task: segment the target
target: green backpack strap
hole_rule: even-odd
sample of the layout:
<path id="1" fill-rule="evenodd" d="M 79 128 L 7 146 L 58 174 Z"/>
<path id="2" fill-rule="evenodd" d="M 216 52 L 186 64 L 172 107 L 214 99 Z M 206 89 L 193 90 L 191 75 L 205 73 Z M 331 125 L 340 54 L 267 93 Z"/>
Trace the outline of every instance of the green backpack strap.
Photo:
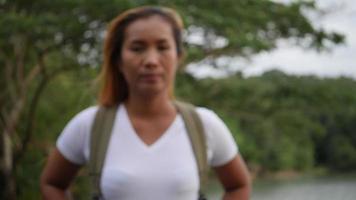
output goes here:
<path id="1" fill-rule="evenodd" d="M 102 195 L 100 186 L 101 174 L 106 155 L 107 147 L 109 143 L 117 109 L 117 106 L 110 107 L 106 107 L 100 106 L 97 112 L 92 126 L 90 138 L 90 153 L 88 165 L 89 173 L 92 183 L 92 199 L 97 200 L 102 199 Z"/>
<path id="2" fill-rule="evenodd" d="M 100 106 L 96 114 L 92 127 L 90 139 L 90 154 L 88 166 L 89 170 L 89 175 L 92 181 L 92 199 L 97 200 L 102 199 L 102 195 L 100 186 L 101 174 L 106 155 L 107 147 L 108 146 L 117 110 L 117 106 L 113 107 L 104 107 Z M 197 163 L 200 181 L 200 188 L 199 192 L 201 196 L 203 191 L 208 179 L 208 172 L 209 168 L 207 160 L 207 156 L 204 130 L 200 119 L 193 105 L 179 101 L 175 101 L 174 103 L 178 111 L 181 115 L 185 124 L 192 146 Z M 202 196 L 198 197 L 202 199 Z"/>
<path id="3" fill-rule="evenodd" d="M 185 124 L 191 143 L 197 163 L 200 181 L 200 187 L 199 191 L 200 195 L 202 195 L 206 185 L 208 179 L 208 175 L 209 167 L 207 160 L 207 153 L 206 140 L 205 136 L 202 122 L 196 111 L 194 106 L 185 102 L 175 101 L 174 103 L 177 109 L 181 115 Z M 202 196 L 198 197 L 202 199 Z"/>

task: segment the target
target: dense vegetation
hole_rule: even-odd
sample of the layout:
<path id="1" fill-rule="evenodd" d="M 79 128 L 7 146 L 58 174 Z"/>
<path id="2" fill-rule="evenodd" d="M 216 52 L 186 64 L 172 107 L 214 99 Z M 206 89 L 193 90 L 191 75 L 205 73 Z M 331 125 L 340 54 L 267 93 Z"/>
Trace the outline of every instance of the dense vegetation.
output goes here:
<path id="1" fill-rule="evenodd" d="M 257 170 L 261 173 L 283 170 L 297 170 L 301 172 L 321 167 L 340 172 L 351 171 L 356 168 L 356 108 L 356 81 L 347 78 L 327 79 L 322 79 L 311 76 L 290 76 L 278 71 L 270 71 L 259 77 L 244 78 L 239 75 L 235 75 L 224 79 L 209 79 L 197 80 L 187 74 L 182 74 L 178 76 L 176 93 L 178 98 L 193 102 L 198 105 L 206 106 L 216 111 L 228 125 L 237 141 L 241 152 L 252 170 Z M 45 90 L 44 97 L 40 104 L 36 126 L 36 141 L 31 143 L 28 151 L 16 168 L 17 180 L 20 185 L 20 198 L 37 199 L 38 182 L 38 177 L 45 161 L 47 154 L 53 146 L 57 137 L 67 122 L 79 111 L 95 102 L 93 92 L 87 91 L 91 86 L 92 80 L 68 73 L 59 77 Z M 81 176 L 79 182 L 86 181 Z M 75 191 L 82 189 L 75 187 Z M 94 75 L 87 73 L 88 77 Z"/>
<path id="2" fill-rule="evenodd" d="M 224 79 L 207 79 L 198 81 L 185 74 L 178 82 L 178 95 L 197 104 L 213 108 L 227 122 L 240 146 L 240 150 L 252 168 L 261 172 L 291 169 L 296 170 L 307 170 L 318 166 L 340 171 L 354 170 L 356 166 L 356 109 L 356 82 L 348 78 L 328 79 L 321 79 L 311 76 L 300 77 L 287 75 L 279 71 L 270 71 L 259 77 L 245 78 L 238 74 Z"/>
<path id="3" fill-rule="evenodd" d="M 67 121 L 78 111 L 95 102 L 95 86 L 91 81 L 97 73 L 101 62 L 101 47 L 105 28 L 110 19 L 126 9 L 140 5 L 157 4 L 173 7 L 183 16 L 187 29 L 185 33 L 185 44 L 187 51 L 185 63 L 211 61 L 221 56 L 248 56 L 275 48 L 278 39 L 290 39 L 302 47 L 321 50 L 334 44 L 342 43 L 344 39 L 339 33 L 329 32 L 314 26 L 305 15 L 305 10 L 313 11 L 317 10 L 313 1 L 297 1 L 289 5 L 267 0 L 224 0 L 208 2 L 204 0 L 191 1 L 181 0 L 40 0 L 33 1 L 17 0 L 1 0 L 0 5 L 0 112 L 0 199 L 38 199 L 38 178 L 48 153 L 53 146 L 56 138 Z M 348 169 L 355 165 L 355 145 L 352 139 L 354 112 L 352 89 L 354 83 L 350 80 L 320 80 L 310 77 L 305 79 L 273 74 L 259 78 L 243 79 L 239 75 L 220 80 L 195 80 L 187 75 L 181 75 L 178 82 L 178 96 L 200 105 L 205 105 L 215 109 L 227 122 L 238 140 L 241 150 L 252 167 L 264 170 L 275 170 L 292 168 L 305 169 L 315 165 L 321 165 L 336 169 Z M 200 41 L 193 41 L 188 38 L 195 35 L 200 36 Z M 297 148 L 300 143 L 304 148 Z"/>

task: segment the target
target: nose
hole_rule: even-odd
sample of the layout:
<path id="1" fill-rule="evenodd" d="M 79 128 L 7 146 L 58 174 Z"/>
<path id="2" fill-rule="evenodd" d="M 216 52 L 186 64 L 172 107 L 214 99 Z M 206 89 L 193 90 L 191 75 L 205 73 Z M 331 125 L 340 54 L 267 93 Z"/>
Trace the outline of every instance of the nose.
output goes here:
<path id="1" fill-rule="evenodd" d="M 159 63 L 159 52 L 156 51 L 158 50 L 152 49 L 151 49 L 147 51 L 143 60 L 143 63 L 145 67 L 156 67 Z"/>

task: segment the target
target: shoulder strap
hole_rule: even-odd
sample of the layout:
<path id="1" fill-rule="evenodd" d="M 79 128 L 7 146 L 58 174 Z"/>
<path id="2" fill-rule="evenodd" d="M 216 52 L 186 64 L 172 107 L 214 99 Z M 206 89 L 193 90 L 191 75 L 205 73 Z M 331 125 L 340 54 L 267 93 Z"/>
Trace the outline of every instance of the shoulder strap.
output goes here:
<path id="1" fill-rule="evenodd" d="M 89 170 L 89 175 L 92 181 L 92 199 L 98 200 L 102 198 L 101 189 L 100 187 L 101 173 L 105 158 L 107 148 L 111 134 L 114 121 L 117 109 L 117 106 L 110 107 L 106 107 L 100 106 L 97 112 L 92 126 L 90 140 L 90 154 L 88 166 Z"/>
<path id="2" fill-rule="evenodd" d="M 180 113 L 184 121 L 192 146 L 195 156 L 198 168 L 200 181 L 200 189 L 199 191 L 201 196 L 208 179 L 208 174 L 209 168 L 207 160 L 207 153 L 206 140 L 203 127 L 202 122 L 196 111 L 194 106 L 185 102 L 175 101 L 175 105 L 177 109 Z"/>
<path id="3" fill-rule="evenodd" d="M 89 175 L 92 181 L 92 199 L 98 200 L 102 198 L 101 188 L 100 187 L 101 173 L 105 159 L 107 148 L 111 134 L 114 121 L 117 109 L 117 106 L 108 108 L 100 106 L 97 112 L 92 127 L 90 141 L 90 156 L 88 165 L 89 167 Z M 208 172 L 209 168 L 207 160 L 206 145 L 206 141 L 203 126 L 200 118 L 195 110 L 194 106 L 190 104 L 178 101 L 175 101 L 174 104 L 181 115 L 185 124 L 192 146 L 197 163 L 200 181 L 200 196 L 208 179 Z"/>

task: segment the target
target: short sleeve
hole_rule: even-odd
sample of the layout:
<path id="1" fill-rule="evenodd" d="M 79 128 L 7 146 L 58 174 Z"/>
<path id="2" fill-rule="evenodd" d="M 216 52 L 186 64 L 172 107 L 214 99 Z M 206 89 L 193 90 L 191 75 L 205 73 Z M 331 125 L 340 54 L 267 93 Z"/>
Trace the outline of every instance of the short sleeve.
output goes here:
<path id="1" fill-rule="evenodd" d="M 217 114 L 211 110 L 206 108 L 198 107 L 197 111 L 202 120 L 203 125 L 206 136 L 207 141 L 208 153 L 208 159 L 209 163 L 212 167 L 216 167 L 221 166 L 229 162 L 235 157 L 238 152 L 238 148 L 236 143 L 229 129 Z"/>
<path id="2" fill-rule="evenodd" d="M 82 111 L 70 120 L 61 133 L 57 140 L 56 145 L 57 148 L 63 156 L 71 162 L 80 165 L 82 165 L 86 163 L 88 159 L 89 145 L 89 137 L 91 129 L 91 125 L 93 122 L 97 108 L 98 107 L 91 107 Z"/>

